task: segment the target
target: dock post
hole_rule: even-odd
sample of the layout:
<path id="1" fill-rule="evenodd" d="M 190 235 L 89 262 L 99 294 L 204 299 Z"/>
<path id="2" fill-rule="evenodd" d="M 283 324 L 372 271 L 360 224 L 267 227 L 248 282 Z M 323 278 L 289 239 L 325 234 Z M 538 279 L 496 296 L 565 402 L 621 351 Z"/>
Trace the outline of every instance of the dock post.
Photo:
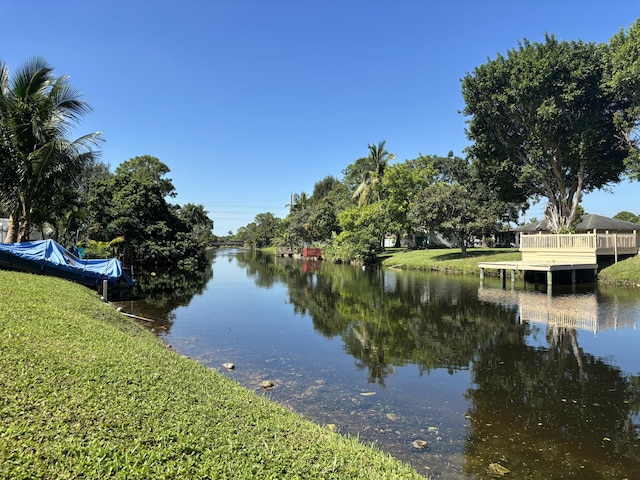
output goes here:
<path id="1" fill-rule="evenodd" d="M 511 283 L 514 284 L 516 280 L 516 270 L 514 269 L 512 270 L 511 271 Z"/>
<path id="2" fill-rule="evenodd" d="M 552 279 L 553 275 L 551 274 L 554 273 L 550 270 L 548 271 L 547 272 L 547 285 L 552 285 Z"/>
<path id="3" fill-rule="evenodd" d="M 571 271 L 571 282 L 574 286 L 576 283 L 576 270 L 574 269 L 572 270 Z"/>
<path id="4" fill-rule="evenodd" d="M 483 287 L 484 285 L 484 268 L 480 268 L 480 286 Z"/>

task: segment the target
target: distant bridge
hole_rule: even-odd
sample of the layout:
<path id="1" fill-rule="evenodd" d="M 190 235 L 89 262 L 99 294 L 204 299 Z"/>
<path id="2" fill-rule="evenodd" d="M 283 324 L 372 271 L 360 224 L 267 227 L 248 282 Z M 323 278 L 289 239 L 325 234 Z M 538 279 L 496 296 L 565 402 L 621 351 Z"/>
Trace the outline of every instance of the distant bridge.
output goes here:
<path id="1" fill-rule="evenodd" d="M 216 247 L 220 247 L 227 246 L 231 247 L 232 246 L 237 247 L 241 247 L 244 245 L 242 241 L 218 241 L 214 242 L 211 242 L 210 245 Z"/>

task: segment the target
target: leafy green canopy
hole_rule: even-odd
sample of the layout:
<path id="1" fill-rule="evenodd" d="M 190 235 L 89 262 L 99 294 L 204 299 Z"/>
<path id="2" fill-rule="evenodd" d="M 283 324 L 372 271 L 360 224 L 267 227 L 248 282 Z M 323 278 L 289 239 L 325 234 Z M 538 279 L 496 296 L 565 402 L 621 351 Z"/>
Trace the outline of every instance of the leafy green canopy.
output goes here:
<path id="1" fill-rule="evenodd" d="M 607 85 L 618 97 L 629 99 L 625 109 L 616 112 L 616 120 L 624 135 L 624 139 L 630 148 L 631 154 L 626 161 L 630 177 L 636 180 L 640 180 L 640 152 L 637 147 L 640 137 L 640 20 L 637 20 L 627 31 L 623 29 L 611 38 L 608 51 L 608 72 Z"/>
<path id="2" fill-rule="evenodd" d="M 351 196 L 346 185 L 330 175 L 315 183 L 312 195 L 308 196 L 305 192 L 292 195 L 290 207 L 290 212 L 284 220 L 279 231 L 280 236 L 274 239 L 276 244 L 291 247 L 296 247 L 302 245 L 307 245 L 325 241 L 330 238 L 334 233 L 338 234 L 341 230 L 337 217 L 338 213 L 351 203 Z"/>
<path id="3" fill-rule="evenodd" d="M 434 230 L 447 236 L 456 238 L 461 248 L 463 257 L 467 257 L 467 246 L 470 245 L 474 236 L 482 237 L 486 232 L 498 230 L 499 211 L 493 203 L 480 201 L 473 191 L 459 184 L 451 184 L 440 182 L 429 187 L 419 194 L 411 210 L 415 223 L 425 231 Z"/>
<path id="4" fill-rule="evenodd" d="M 165 177 L 170 169 L 157 158 L 147 155 L 133 158 L 119 165 L 114 174 L 104 178 L 98 178 L 91 184 L 88 206 L 91 217 L 91 236 L 93 240 L 108 242 L 121 235 L 125 240 L 117 245 L 126 262 L 135 264 L 144 269 L 162 269 L 167 267 L 190 268 L 191 264 L 198 261 L 204 248 L 212 238 L 213 221 L 208 218 L 207 213 L 201 205 L 187 204 L 181 207 L 167 203 L 166 197 L 175 197 L 175 190 L 171 180 Z"/>
<path id="5" fill-rule="evenodd" d="M 481 177 L 506 200 L 521 202 L 531 198 L 549 200 L 546 215 L 553 230 L 569 229 L 576 217 L 583 194 L 619 181 L 625 170 L 625 159 L 629 154 L 629 145 L 622 140 L 621 130 L 614 115 L 627 107 L 627 100 L 605 87 L 606 71 L 606 46 L 578 41 L 560 41 L 548 35 L 544 43 L 532 43 L 525 40 L 518 47 L 478 67 L 462 79 L 462 91 L 466 106 L 463 113 L 469 117 L 467 135 L 475 143 L 468 149 Z"/>
<path id="6" fill-rule="evenodd" d="M 86 163 L 94 160 L 98 155 L 94 149 L 101 139 L 99 133 L 88 134 L 71 141 L 68 137 L 72 126 L 90 110 L 89 105 L 82 101 L 78 91 L 69 85 L 67 76 L 53 76 L 53 69 L 43 59 L 36 57 L 23 65 L 11 79 L 7 65 L 0 61 L 0 180 L 2 184 L 0 191 L 0 207 L 9 213 L 12 219 L 6 242 L 28 241 L 32 218 L 35 211 L 48 209 L 67 188 L 77 182 L 78 173 Z"/>

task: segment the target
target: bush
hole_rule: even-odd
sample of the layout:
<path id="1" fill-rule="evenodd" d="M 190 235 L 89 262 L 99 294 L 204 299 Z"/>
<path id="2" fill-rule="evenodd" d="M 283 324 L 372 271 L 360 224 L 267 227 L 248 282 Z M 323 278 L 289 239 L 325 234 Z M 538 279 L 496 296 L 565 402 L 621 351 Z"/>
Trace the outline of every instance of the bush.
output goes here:
<path id="1" fill-rule="evenodd" d="M 346 263 L 361 263 L 366 264 L 374 262 L 378 253 L 382 251 L 380 239 L 364 230 L 359 232 L 349 231 L 343 231 L 339 235 L 335 236 L 330 244 L 323 248 L 323 254 L 326 258 L 335 262 Z"/>

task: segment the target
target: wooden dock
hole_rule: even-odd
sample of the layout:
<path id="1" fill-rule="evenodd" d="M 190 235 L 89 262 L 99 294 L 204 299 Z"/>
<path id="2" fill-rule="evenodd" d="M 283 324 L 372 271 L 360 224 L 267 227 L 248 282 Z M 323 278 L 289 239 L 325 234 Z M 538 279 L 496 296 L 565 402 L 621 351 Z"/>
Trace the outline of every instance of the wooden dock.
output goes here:
<path id="1" fill-rule="evenodd" d="M 506 280 L 506 271 L 511 272 L 511 279 L 514 283 L 516 271 L 536 271 L 547 272 L 547 284 L 552 285 L 554 272 L 561 271 L 571 271 L 571 283 L 576 284 L 576 272 L 580 270 L 592 270 L 594 274 L 594 279 L 597 278 L 599 256 L 612 256 L 617 263 L 619 256 L 629 256 L 638 254 L 640 239 L 636 231 L 632 233 L 597 233 L 575 234 L 520 234 L 520 251 L 522 255 L 522 260 L 517 262 L 479 262 L 481 282 L 484 278 L 485 269 L 499 269 L 504 284 Z"/>
<path id="2" fill-rule="evenodd" d="M 480 269 L 480 280 L 484 281 L 485 269 L 490 269 L 499 270 L 504 284 L 506 280 L 507 272 L 511 272 L 511 281 L 515 283 L 515 276 L 517 271 L 525 272 L 530 271 L 538 271 L 547 272 L 546 276 L 548 285 L 552 285 L 553 279 L 553 272 L 560 271 L 571 271 L 571 280 L 572 284 L 576 284 L 576 271 L 581 270 L 592 270 L 594 273 L 594 278 L 597 277 L 598 263 L 558 263 L 530 262 L 520 261 L 518 262 L 479 262 L 478 266 Z"/>

